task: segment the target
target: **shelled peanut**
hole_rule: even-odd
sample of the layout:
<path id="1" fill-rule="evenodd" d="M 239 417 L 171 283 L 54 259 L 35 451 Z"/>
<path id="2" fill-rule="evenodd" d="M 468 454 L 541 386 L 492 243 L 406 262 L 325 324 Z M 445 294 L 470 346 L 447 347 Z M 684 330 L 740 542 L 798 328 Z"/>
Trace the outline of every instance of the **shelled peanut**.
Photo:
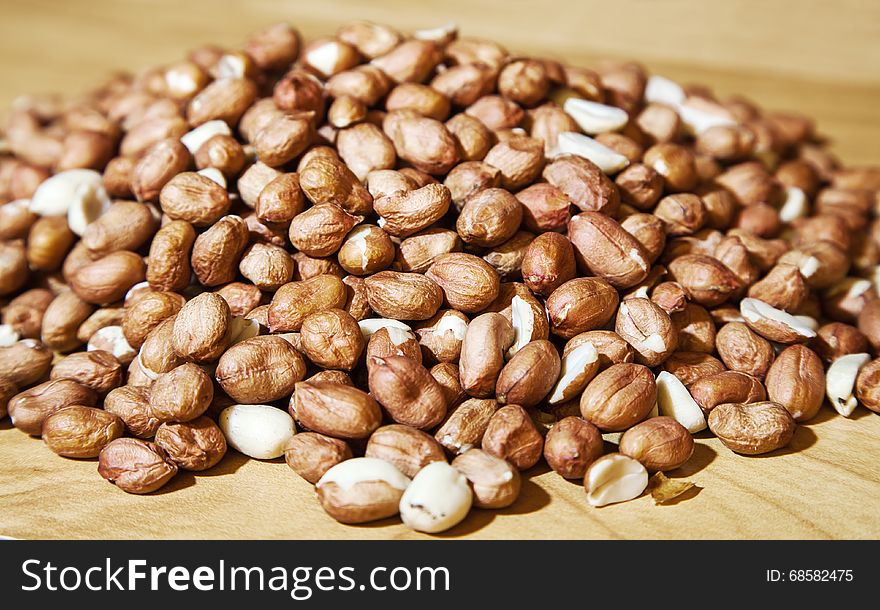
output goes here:
<path id="1" fill-rule="evenodd" d="M 359 21 L 308 44 L 291 25 L 277 24 L 254 34 L 239 48 L 202 47 L 176 63 L 117 78 L 82 96 L 23 98 L 14 103 L 0 139 L 0 414 L 66 458 L 98 458 L 99 474 L 129 493 L 148 493 L 165 485 L 181 469 L 200 471 L 216 466 L 230 447 L 255 459 L 280 458 L 315 488 L 322 507 L 339 522 L 358 523 L 399 515 L 410 528 L 433 533 L 455 526 L 475 507 L 497 509 L 515 503 L 524 473 L 543 459 L 561 476 L 583 482 L 589 503 L 600 506 L 641 496 L 652 472 L 676 470 L 692 457 L 695 435 L 707 429 L 734 452 L 751 455 L 780 449 L 828 402 L 845 417 L 861 405 L 880 413 L 880 168 L 844 168 L 822 144 L 809 118 L 763 110 L 744 97 L 717 99 L 706 87 L 682 86 L 632 63 L 606 62 L 587 68 L 513 54 L 491 41 L 460 37 L 453 26 L 407 33 Z M 621 433 L 616 453 L 605 453 L 603 434 Z"/>

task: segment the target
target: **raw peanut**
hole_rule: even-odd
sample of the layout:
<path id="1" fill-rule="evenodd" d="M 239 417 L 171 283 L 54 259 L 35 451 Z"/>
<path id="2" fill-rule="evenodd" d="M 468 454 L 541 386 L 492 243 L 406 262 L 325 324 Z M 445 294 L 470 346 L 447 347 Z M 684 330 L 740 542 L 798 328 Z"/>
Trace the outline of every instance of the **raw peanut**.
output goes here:
<path id="1" fill-rule="evenodd" d="M 616 288 L 626 288 L 634 286 L 646 278 L 650 267 L 647 253 L 637 240 L 611 218 L 596 212 L 584 212 L 573 217 L 569 225 L 568 235 L 574 247 L 579 264 L 594 274 L 598 275 Z"/>
<path id="2" fill-rule="evenodd" d="M 276 179 L 284 175 L 282 172 L 270 167 L 259 161 L 256 161 L 245 170 L 238 179 L 237 184 L 238 191 L 241 198 L 249 207 L 256 207 L 259 197 L 264 189 Z"/>
<path id="3" fill-rule="evenodd" d="M 701 378 L 722 372 L 727 370 L 723 363 L 718 359 L 706 353 L 698 352 L 676 351 L 667 358 L 662 364 L 664 370 L 673 374 L 687 387 Z"/>
<path id="4" fill-rule="evenodd" d="M 574 155 L 565 155 L 558 158 L 544 168 L 543 175 L 547 182 L 561 190 L 569 200 L 583 212 L 600 213 L 611 215 L 616 213 L 620 204 L 619 194 L 613 183 L 596 164 L 584 158 Z"/>
<path id="5" fill-rule="evenodd" d="M 651 292 L 651 300 L 665 311 L 671 316 L 675 313 L 679 313 L 685 311 L 687 307 L 687 297 L 682 286 L 675 282 L 660 282 Z M 672 323 L 675 324 L 674 318 Z"/>
<path id="6" fill-rule="evenodd" d="M 403 238 L 408 237 L 431 226 L 445 215 L 449 208 L 451 200 L 451 194 L 448 188 L 440 184 L 429 184 L 409 191 L 399 191 L 377 198 L 374 202 L 375 212 L 381 217 L 380 227 L 392 236 Z"/>
<path id="7" fill-rule="evenodd" d="M 72 458 L 96 458 L 104 446 L 115 439 L 121 437 L 125 429 L 123 422 L 118 416 L 103 410 L 85 406 L 72 405 L 64 408 L 47 417 L 42 426 L 42 437 L 47 446 L 56 454 Z"/>
<path id="8" fill-rule="evenodd" d="M 230 347 L 220 358 L 216 369 L 215 376 L 222 389 L 234 400 L 246 404 L 259 404 L 288 397 L 292 392 L 295 384 L 305 377 L 306 363 L 298 351 L 289 343 L 280 337 L 268 336 L 261 336 L 247 339 Z"/>
<path id="9" fill-rule="evenodd" d="M 876 352 L 880 351 L 880 298 L 867 304 L 858 317 L 857 324 L 859 331 L 864 334 L 871 346 Z"/>
<path id="10" fill-rule="evenodd" d="M 740 301 L 740 313 L 751 330 L 772 341 L 785 344 L 805 342 L 815 337 L 818 324 L 811 318 L 801 318 L 793 316 L 782 310 L 772 307 L 758 299 L 747 298 Z"/>
<path id="11" fill-rule="evenodd" d="M 385 105 L 388 112 L 407 109 L 413 110 L 423 116 L 441 121 L 447 120 L 450 110 L 450 102 L 444 95 L 435 89 L 425 85 L 414 83 L 403 83 L 395 87 L 389 92 Z"/>
<path id="12" fill-rule="evenodd" d="M 856 381 L 861 369 L 870 362 L 870 355 L 866 353 L 860 354 L 851 354 L 838 358 L 829 366 L 826 376 L 826 394 L 832 407 L 839 413 L 845 417 L 850 417 L 858 405 L 858 401 L 855 392 Z"/>
<path id="13" fill-rule="evenodd" d="M 518 231 L 510 239 L 486 252 L 482 258 L 493 267 L 502 278 L 512 279 L 521 277 L 521 267 L 527 248 L 536 237 L 531 233 L 524 231 Z"/>
<path id="14" fill-rule="evenodd" d="M 558 188 L 548 183 L 538 183 L 528 187 L 517 193 L 516 197 L 523 207 L 523 223 L 526 228 L 533 231 L 563 231 L 571 217 L 571 202 L 565 194 Z"/>
<path id="15" fill-rule="evenodd" d="M 611 319 L 617 309 L 619 296 L 609 283 L 599 278 L 577 278 L 566 282 L 554 290 L 547 300 L 546 307 L 553 333 L 566 338 L 570 338 L 580 333 L 602 327 Z"/>
<path id="16" fill-rule="evenodd" d="M 303 350 L 308 358 L 316 364 L 328 369 L 352 370 L 358 363 L 365 346 L 365 341 L 356 320 L 348 313 L 339 309 L 330 309 L 323 312 L 317 312 L 308 316 L 303 322 L 300 332 Z"/>
<path id="17" fill-rule="evenodd" d="M 8 403 L 10 399 L 18 393 L 18 389 L 15 384 L 4 378 L 0 378 L 0 419 L 5 418 L 8 413 Z"/>
<path id="18" fill-rule="evenodd" d="M 519 228 L 522 218 L 522 207 L 513 195 L 503 189 L 489 188 L 480 191 L 469 197 L 462 209 L 456 223 L 456 229 L 464 242 L 484 247 L 498 246 L 512 237 Z"/>
<path id="19" fill-rule="evenodd" d="M 239 269 L 242 275 L 262 290 L 275 290 L 282 285 L 290 281 L 293 275 L 294 267 L 293 259 L 283 248 L 269 244 L 254 243 L 246 248 L 239 264 Z"/>
<path id="20" fill-rule="evenodd" d="M 435 360 L 441 362 L 458 362 L 469 319 L 463 314 L 455 310 L 442 310 L 420 325 L 415 328 L 423 352 Z"/>
<path id="21" fill-rule="evenodd" d="M 455 231 L 439 228 L 432 228 L 417 233 L 403 240 L 398 246 L 393 267 L 400 271 L 422 273 L 426 272 L 440 256 L 461 250 L 462 244 L 460 237 Z"/>
<path id="22" fill-rule="evenodd" d="M 735 371 L 723 371 L 699 379 L 690 385 L 688 389 L 694 400 L 706 415 L 719 404 L 728 403 L 737 403 L 741 404 L 757 402 L 766 400 L 767 396 L 764 387 L 758 379 L 746 373 Z"/>
<path id="23" fill-rule="evenodd" d="M 641 210 L 649 210 L 661 197 L 663 190 L 663 177 L 651 167 L 638 163 L 633 163 L 616 175 L 615 182 L 619 190 L 622 201 Z"/>
<path id="24" fill-rule="evenodd" d="M 441 387 L 445 397 L 448 410 L 454 408 L 466 399 L 467 397 L 461 386 L 459 378 L 459 367 L 455 364 L 446 362 L 442 362 L 429 369 L 431 374 Z"/>
<path id="25" fill-rule="evenodd" d="M 441 422 L 446 413 L 446 400 L 442 388 L 424 367 L 419 363 L 403 356 L 390 356 L 385 358 L 371 357 L 369 364 L 369 384 L 370 392 L 396 422 L 422 429 L 429 429 Z"/>
<path id="26" fill-rule="evenodd" d="M 185 302 L 184 298 L 178 294 L 171 292 L 157 292 L 149 293 L 132 306 L 124 310 L 122 325 L 126 340 L 133 348 L 140 348 L 147 336 L 160 322 L 177 313 L 183 306 Z"/>
<path id="27" fill-rule="evenodd" d="M 648 483 L 648 472 L 638 461 L 619 453 L 612 453 L 601 457 L 592 463 L 585 474 L 584 481 L 588 502 L 593 506 L 599 507 L 614 503 L 627 501 L 635 498 L 642 494 Z"/>
<path id="28" fill-rule="evenodd" d="M 513 327 L 503 315 L 495 313 L 488 313 L 476 317 L 468 326 L 462 346 L 459 364 L 462 388 L 471 396 L 480 397 L 488 397 L 495 391 L 496 383 L 504 364 L 504 355 L 513 343 L 515 338 Z"/>
<path id="29" fill-rule="evenodd" d="M 543 454 L 551 468 L 561 476 L 570 479 L 579 479 L 583 477 L 589 465 L 601 456 L 603 452 L 603 441 L 599 430 L 592 424 L 578 417 L 570 416 L 562 419 L 552 426 L 546 435 Z"/>
<path id="30" fill-rule="evenodd" d="M 580 400 L 580 406 L 582 417 L 600 429 L 607 432 L 625 430 L 644 419 L 654 407 L 657 399 L 657 387 L 652 372 L 646 367 L 639 364 L 614 364 L 598 374 L 587 386 Z"/>
<path id="31" fill-rule="evenodd" d="M 147 336 L 142 344 L 136 360 L 139 370 L 151 380 L 155 380 L 160 374 L 167 372 L 182 363 L 182 359 L 175 351 L 172 344 L 176 314 L 160 322 Z"/>
<path id="32" fill-rule="evenodd" d="M 486 308 L 498 295 L 500 288 L 500 280 L 496 271 L 484 261 L 473 255 L 462 253 L 450 253 L 439 256 L 424 274 L 442 287 L 446 304 L 451 308 L 467 313 L 476 313 Z"/>
<path id="33" fill-rule="evenodd" d="M 53 366 L 50 379 L 69 379 L 77 382 L 103 396 L 123 383 L 123 374 L 122 365 L 111 353 L 100 350 L 75 353 L 62 358 Z"/>
<path id="34" fill-rule="evenodd" d="M 490 420 L 499 407 L 498 403 L 493 399 L 482 399 L 472 398 L 463 402 L 450 412 L 448 417 L 437 430 L 434 435 L 438 442 L 449 452 L 453 454 L 461 454 L 481 444 L 485 432 Z"/>
<path id="35" fill-rule="evenodd" d="M 331 255 L 337 252 L 345 239 L 346 234 L 358 223 L 358 218 L 347 213 L 336 205 L 330 204 L 321 204 L 313 207 L 307 211 L 296 216 L 290 224 L 289 237 L 292 244 L 301 251 L 310 256 L 318 257 Z"/>
<path id="36" fill-rule="evenodd" d="M 67 219 L 63 217 L 50 217 L 39 218 L 30 228 L 28 235 L 26 255 L 29 266 L 32 270 L 51 271 L 58 269 L 73 243 L 75 236 L 68 226 Z"/>
<path id="37" fill-rule="evenodd" d="M 302 432 L 290 438 L 284 448 L 285 461 L 291 469 L 310 483 L 315 484 L 329 469 L 338 464 L 353 457 L 351 449 L 345 441 L 312 432 Z"/>
<path id="38" fill-rule="evenodd" d="M 345 272 L 335 259 L 327 257 L 323 258 L 316 258 L 310 257 L 301 252 L 297 252 L 292 255 L 295 264 L 294 281 L 304 281 L 323 274 L 332 275 L 341 278 L 345 277 Z"/>
<path id="39" fill-rule="evenodd" d="M 186 303 L 174 318 L 171 343 L 175 353 L 182 358 L 198 362 L 207 362 L 217 359 L 225 350 L 229 342 L 230 316 L 229 307 L 222 298 L 212 293 L 202 293 Z"/>
<path id="40" fill-rule="evenodd" d="M 2 310 L 2 323 L 10 326 L 22 337 L 28 339 L 38 339 L 40 335 L 43 317 L 49 305 L 55 297 L 49 290 L 36 288 L 24 292 L 11 300 Z"/>
<path id="41" fill-rule="evenodd" d="M 155 235 L 151 244 L 147 263 L 146 278 L 153 290 L 166 291 L 179 291 L 189 285 L 191 276 L 190 253 L 197 236 L 191 224 L 184 221 L 171 221 L 160 229 Z"/>
<path id="42" fill-rule="evenodd" d="M 42 341 L 48 348 L 63 352 L 69 351 L 81 344 L 77 336 L 78 327 L 94 312 L 94 307 L 78 296 L 75 292 L 69 290 L 61 293 L 50 303 L 43 316 L 42 321 L 41 337 Z"/>
<path id="43" fill-rule="evenodd" d="M 690 432 L 673 418 L 664 416 L 649 419 L 627 430 L 620 438 L 619 449 L 621 453 L 639 461 L 648 471 L 664 471 L 673 470 L 681 466 L 690 459 L 694 449 L 694 442 Z"/>
<path id="44" fill-rule="evenodd" d="M 880 360 L 876 359 L 861 367 L 856 379 L 855 395 L 861 405 L 876 413 L 880 412 Z"/>
<path id="45" fill-rule="evenodd" d="M 797 426 L 793 417 L 782 405 L 771 401 L 748 404 L 727 403 L 719 405 L 709 414 L 708 421 L 710 429 L 724 445 L 733 451 L 746 455 L 754 455 L 767 453 L 785 446 L 791 441 Z"/>
<path id="46" fill-rule="evenodd" d="M 442 93 L 457 107 L 465 107 L 471 105 L 483 96 L 490 93 L 494 84 L 495 72 L 490 66 L 481 64 L 462 64 L 453 66 L 443 72 L 438 73 L 431 82 L 431 87 Z"/>
<path id="47" fill-rule="evenodd" d="M 560 134 L 579 130 L 579 126 L 571 116 L 562 109 L 552 104 L 545 104 L 530 111 L 528 115 L 530 122 L 530 134 L 533 138 L 541 140 L 544 146 L 545 155 L 552 155 L 556 148 Z"/>
<path id="48" fill-rule="evenodd" d="M 360 457 L 343 461 L 327 470 L 316 483 L 317 494 L 323 508 L 330 516 L 342 523 L 362 523 L 392 516 L 399 512 L 399 505 L 405 489 L 410 485 L 410 479 L 391 464 L 382 460 L 368 457 Z"/>
<path id="49" fill-rule="evenodd" d="M 444 462 L 434 462 L 420 470 L 401 497 L 399 507 L 403 523 L 412 529 L 429 533 L 437 533 L 455 526 L 466 517 L 472 505 L 473 493 L 466 478 L 456 469 Z"/>
<path id="50" fill-rule="evenodd" d="M 449 190 L 451 199 L 457 210 L 461 211 L 468 199 L 472 196 L 486 189 L 501 187 L 501 173 L 499 169 L 481 161 L 466 161 L 456 166 L 448 173 L 443 183 Z"/>
<path id="51" fill-rule="evenodd" d="M 30 210 L 28 206 L 30 200 L 21 199 L 0 205 L 0 240 L 22 239 L 26 237 L 31 226 L 38 220 L 39 216 Z"/>
<path id="52" fill-rule="evenodd" d="M 154 416 L 162 422 L 186 422 L 194 419 L 205 413 L 213 398 L 213 387 L 210 377 L 197 365 L 190 363 L 186 363 L 166 373 L 161 374 L 153 385 L 150 396 L 150 407 Z"/>
<path id="53" fill-rule="evenodd" d="M 308 199 L 316 205 L 333 203 L 351 215 L 361 215 L 370 213 L 373 208 L 373 198 L 347 166 L 334 155 L 320 156 L 309 159 L 300 170 L 299 175 L 300 187 Z"/>
<path id="54" fill-rule="evenodd" d="M 544 443 L 541 435 L 538 431 L 527 412 L 520 405 L 507 405 L 499 409 L 493 414 L 483 435 L 481 444 L 482 450 L 489 454 L 506 460 L 519 470 L 526 470 L 536 464 L 541 457 Z"/>
<path id="55" fill-rule="evenodd" d="M 110 303 L 122 299 L 128 290 L 136 284 L 144 280 L 146 267 L 142 258 L 134 252 L 124 251 L 119 251 L 107 255 L 80 268 L 70 280 L 72 290 L 83 300 L 89 303 L 100 304 Z"/>
<path id="56" fill-rule="evenodd" d="M 161 488 L 177 473 L 177 466 L 170 460 L 163 450 L 154 444 L 138 439 L 121 438 L 110 442 L 99 453 L 98 472 L 101 476 L 127 493 L 146 494 Z"/>
<path id="57" fill-rule="evenodd" d="M 760 379 L 764 378 L 772 363 L 775 358 L 773 348 L 767 340 L 753 332 L 748 326 L 739 322 L 733 322 L 724 325 L 718 332 L 716 336 L 716 347 L 719 355 L 729 369 L 750 374 Z"/>
<path id="58" fill-rule="evenodd" d="M 137 250 L 154 235 L 158 226 L 154 207 L 128 201 L 119 201 L 112 204 L 108 210 L 96 220 L 88 225 L 82 237 L 82 241 L 89 250 L 98 255 L 102 255 L 119 250 Z"/>
<path id="59" fill-rule="evenodd" d="M 683 311 L 675 312 L 670 316 L 679 339 L 679 349 L 683 351 L 710 353 L 715 350 L 716 338 L 716 332 L 715 323 L 706 309 L 693 303 L 688 303 Z"/>
<path id="60" fill-rule="evenodd" d="M 434 315 L 443 302 L 443 293 L 439 286 L 431 279 L 414 273 L 402 273 L 391 271 L 383 271 L 364 279 L 370 306 L 380 316 L 403 320 L 425 320 Z"/>
<path id="61" fill-rule="evenodd" d="M 831 322 L 820 327 L 817 331 L 817 337 L 810 342 L 810 347 L 825 361 L 830 363 L 840 356 L 856 353 L 869 352 L 868 339 L 856 327 L 839 322 Z"/>
<path id="62" fill-rule="evenodd" d="M 456 143 L 449 131 L 443 123 L 434 119 L 416 116 L 406 117 L 401 116 L 384 128 L 386 133 L 392 141 L 399 157 L 412 164 L 415 168 L 433 175 L 442 175 L 447 173 L 459 159 Z"/>
<path id="63" fill-rule="evenodd" d="M 345 307 L 347 297 L 346 286 L 337 276 L 322 274 L 306 280 L 285 284 L 276 291 L 268 310 L 269 329 L 273 332 L 299 331 L 306 317 L 317 312 L 333 308 L 340 309 Z"/>
<path id="64" fill-rule="evenodd" d="M 519 495 L 521 484 L 521 478 L 518 470 L 505 460 L 494 456 L 479 449 L 471 449 L 453 459 L 452 466 L 464 475 L 472 486 L 474 497 L 474 506 L 481 508 L 495 509 L 504 508 L 513 504 Z"/>
<path id="65" fill-rule="evenodd" d="M 615 324 L 615 331 L 636 350 L 636 362 L 650 366 L 656 366 L 668 358 L 677 347 L 678 338 L 670 317 L 665 311 L 648 299 L 635 298 L 625 300 L 619 307 Z"/>
<path id="66" fill-rule="evenodd" d="M 252 405 L 234 404 L 223 409 L 218 418 L 218 424 L 230 447 L 250 457 L 263 460 L 274 459 L 283 455 L 284 449 L 289 441 L 296 433 L 296 428 L 292 417 L 283 410 L 267 405 Z"/>
<path id="67" fill-rule="evenodd" d="M 176 175 L 162 187 L 159 198 L 162 211 L 170 218 L 174 220 L 183 220 L 196 226 L 203 227 L 212 225 L 228 212 L 230 204 L 228 194 L 224 189 L 211 179 L 194 172 L 183 172 Z"/>
<path id="68" fill-rule="evenodd" d="M 261 220 L 270 223 L 282 223 L 289 222 L 296 216 L 302 212 L 304 207 L 303 195 L 300 187 L 298 173 L 284 173 L 272 180 L 261 190 L 255 203 L 256 216 Z"/>
<path id="69" fill-rule="evenodd" d="M 742 282 L 720 261 L 709 256 L 698 254 L 688 254 L 674 259 L 668 266 L 670 272 L 674 278 L 685 290 L 691 300 L 701 305 L 708 306 L 719 305 L 729 298 L 735 291 L 742 287 Z"/>
<path id="70" fill-rule="evenodd" d="M 485 163 L 499 169 L 501 173 L 501 187 L 510 190 L 518 190 L 532 183 L 540 175 L 545 163 L 543 142 L 537 139 L 526 136 L 516 135 L 501 141 L 489 150 L 484 159 Z"/>
<path id="71" fill-rule="evenodd" d="M 230 180 L 238 175 L 244 167 L 246 160 L 244 149 L 233 136 L 222 133 L 217 133 L 206 140 L 197 147 L 193 154 L 196 166 L 200 171 L 210 167 L 219 170 L 226 179 Z"/>
<path id="72" fill-rule="evenodd" d="M 166 452 L 168 459 L 184 470 L 199 471 L 210 469 L 220 461 L 226 453 L 227 447 L 226 440 L 221 430 L 210 418 L 202 416 L 185 423 L 164 423 L 156 430 L 154 443 Z"/>
<path id="73" fill-rule="evenodd" d="M 298 156 L 307 148 L 313 137 L 313 126 L 314 114 L 309 112 L 303 112 L 294 114 L 283 114 L 270 119 L 254 136 L 251 142 L 254 146 L 257 157 L 260 161 L 271 167 L 278 167 L 284 165 Z"/>
<path id="74" fill-rule="evenodd" d="M 139 438 L 152 438 L 162 422 L 154 416 L 149 404 L 150 395 L 151 391 L 149 387 L 138 387 L 131 385 L 126 385 L 113 390 L 105 397 L 103 409 L 120 417 L 124 423 L 126 431 Z"/>
<path id="75" fill-rule="evenodd" d="M 496 399 L 503 404 L 509 403 L 530 407 L 535 406 L 549 393 L 559 376 L 561 365 L 560 357 L 553 344 L 543 339 L 531 342 L 517 352 L 501 371 L 496 384 Z"/>
<path id="76" fill-rule="evenodd" d="M 130 171 L 125 186 L 139 201 L 158 201 L 162 188 L 177 175 L 187 170 L 191 161 L 191 156 L 185 145 L 177 138 L 169 138 L 158 142 L 154 145 L 141 157 L 137 159 Z M 104 179 L 106 185 L 109 166 Z"/>
<path id="77" fill-rule="evenodd" d="M 424 466 L 435 461 L 447 461 L 443 449 L 433 437 L 422 431 L 406 425 L 392 424 L 378 429 L 371 435 L 366 447 L 365 456 L 373 458 L 381 459 L 394 465 L 404 474 L 409 477 L 415 476 Z"/>
<path id="78" fill-rule="evenodd" d="M 704 204 L 698 196 L 688 193 L 680 193 L 669 195 L 660 200 L 653 213 L 664 222 L 668 234 L 673 236 L 690 235 L 702 228 L 706 221 L 706 212 Z"/>
<path id="79" fill-rule="evenodd" d="M 746 206 L 762 203 L 773 204 L 778 202 L 782 194 L 781 186 L 767 172 L 763 165 L 757 162 L 747 162 L 732 166 L 716 178 L 716 182 L 734 195 L 738 202 Z"/>
<path id="80" fill-rule="evenodd" d="M 348 232 L 338 252 L 338 259 L 341 265 L 347 272 L 358 275 L 367 275 L 381 271 L 389 267 L 395 258 L 395 246 L 386 232 L 377 226 L 369 225 L 361 225 Z"/>
<path id="81" fill-rule="evenodd" d="M 797 345 L 788 347 L 778 354 L 768 371 L 765 381 L 768 399 L 779 404 L 788 410 L 796 421 L 801 422 L 809 420 L 817 414 L 824 399 L 825 383 L 825 373 L 820 358 L 807 347 Z"/>
<path id="82" fill-rule="evenodd" d="M 301 382 L 296 384 L 291 404 L 297 420 L 308 429 L 334 437 L 348 439 L 368 438 L 380 425 L 382 416 L 378 403 L 368 394 L 354 387 L 332 382 Z"/>
<path id="83" fill-rule="evenodd" d="M 223 120 L 233 127 L 238 121 L 244 112 L 253 102 L 257 95 L 257 86 L 251 81 L 244 78 L 228 78 L 216 80 L 200 91 L 189 103 L 187 107 L 187 119 L 190 125 L 197 126 L 212 120 Z"/>
<path id="84" fill-rule="evenodd" d="M 37 435 L 41 433 L 43 423 L 52 414 L 66 407 L 74 405 L 93 406 L 96 402 L 97 396 L 94 391 L 74 381 L 66 379 L 57 379 L 44 382 L 21 392 L 10 399 L 7 406 L 8 413 L 14 426 L 29 435 Z"/>
<path id="85" fill-rule="evenodd" d="M 207 230 L 196 238 L 193 245 L 191 261 L 193 272 L 200 283 L 205 286 L 215 286 L 229 282 L 236 278 L 239 263 L 243 252 L 248 243 L 249 237 L 247 226 L 243 219 L 239 216 L 229 215 L 220 219 Z"/>
<path id="86" fill-rule="evenodd" d="M 693 153 L 681 145 L 669 143 L 659 143 L 645 151 L 643 163 L 653 169 L 663 177 L 666 191 L 671 192 L 691 191 L 697 184 L 698 177 L 696 171 Z"/>
<path id="87" fill-rule="evenodd" d="M 666 227 L 661 219 L 651 214 L 631 214 L 621 221 L 621 227 L 635 237 L 643 247 L 652 263 L 662 254 L 666 244 Z"/>
<path id="88" fill-rule="evenodd" d="M 635 354 L 633 349 L 626 341 L 613 331 L 597 330 L 583 333 L 575 336 L 566 343 L 563 353 L 563 359 L 585 344 L 591 344 L 597 351 L 599 368 L 603 369 L 615 364 L 634 362 Z"/>
<path id="89" fill-rule="evenodd" d="M 510 358 L 530 341 L 549 338 L 549 325 L 543 304 L 532 294 L 524 284 L 516 283 L 506 283 L 501 285 L 498 297 L 485 311 L 501 313 L 510 323 L 514 331 L 514 344 L 507 350 L 506 357 Z"/>
<path id="90" fill-rule="evenodd" d="M 389 321 L 385 320 L 381 323 L 394 322 L 403 326 L 393 326 L 389 325 L 379 328 L 370 334 L 366 350 L 365 358 L 368 368 L 373 358 L 384 358 L 390 356 L 404 356 L 421 364 L 422 358 L 421 350 L 415 336 L 409 328 L 396 321 Z M 367 319 L 359 323 L 362 332 L 366 332 L 364 323 L 377 322 L 378 320 Z"/>

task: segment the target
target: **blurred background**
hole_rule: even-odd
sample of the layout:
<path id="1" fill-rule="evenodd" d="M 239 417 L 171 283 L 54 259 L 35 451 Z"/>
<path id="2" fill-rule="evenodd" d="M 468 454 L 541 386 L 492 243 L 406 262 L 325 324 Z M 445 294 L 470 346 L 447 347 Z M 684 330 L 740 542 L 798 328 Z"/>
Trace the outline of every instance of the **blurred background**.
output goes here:
<path id="1" fill-rule="evenodd" d="M 492 38 L 512 51 L 552 57 L 589 67 L 598 57 L 629 58 L 640 61 L 651 70 L 686 82 L 706 83 L 722 96 L 740 92 L 767 108 L 796 110 L 818 119 L 819 131 L 835 141 L 834 150 L 848 163 L 880 163 L 880 2 L 873 0 L 573 0 L 445 0 L 441 2 L 410 0 L 75 0 L 0 0 L 0 108 L 5 108 L 19 94 L 53 91 L 76 92 L 89 87 L 114 70 L 131 71 L 180 58 L 187 49 L 206 42 L 236 46 L 250 31 L 282 19 L 295 25 L 308 38 L 331 33 L 344 21 L 369 18 L 407 31 L 456 21 L 463 35 Z"/>

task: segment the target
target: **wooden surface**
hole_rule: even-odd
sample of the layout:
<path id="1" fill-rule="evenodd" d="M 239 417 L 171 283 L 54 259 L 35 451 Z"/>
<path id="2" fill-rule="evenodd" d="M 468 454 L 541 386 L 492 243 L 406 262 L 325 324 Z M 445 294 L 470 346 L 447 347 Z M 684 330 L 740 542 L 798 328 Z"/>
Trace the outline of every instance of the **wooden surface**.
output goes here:
<path id="1" fill-rule="evenodd" d="M 623 2 L 577 1 L 539 4 L 518 0 L 495 1 L 451 0 L 436 4 L 395 0 L 371 2 L 163 1 L 88 0 L 51 2 L 0 2 L 0 108 L 21 93 L 82 90 L 113 69 L 135 69 L 177 58 L 187 48 L 206 41 L 234 45 L 251 29 L 285 18 L 310 36 L 331 32 L 342 19 L 369 17 L 405 28 L 425 27 L 455 20 L 466 34 L 493 37 L 513 50 L 569 59 L 586 65 L 599 56 L 634 57 L 658 73 L 713 86 L 722 96 L 740 91 L 767 107 L 797 109 L 817 118 L 821 132 L 834 140 L 834 149 L 847 163 L 880 163 L 880 3 L 855 0 L 831 3 L 817 0 L 710 2 L 676 0 Z M 815 421 L 799 428 L 790 448 L 762 457 L 737 457 L 709 436 L 698 436 L 696 454 L 686 467 L 669 475 L 694 481 L 699 486 L 673 505 L 656 507 L 649 497 L 599 509 L 588 507 L 581 487 L 544 470 L 527 473 L 522 496 L 511 508 L 501 511 L 473 511 L 466 521 L 441 537 L 522 538 L 879 538 L 880 530 L 880 417 L 861 409 L 848 421 L 826 407 Z M 340 526 L 322 512 L 310 487 L 281 462 L 257 463 L 232 451 L 217 468 L 201 476 L 183 473 L 157 494 L 144 497 L 126 495 L 98 477 L 95 462 L 68 460 L 51 454 L 41 442 L 10 428 L 8 419 L 0 424 L 0 535 L 29 538 L 419 538 L 393 519 L 361 527 Z"/>

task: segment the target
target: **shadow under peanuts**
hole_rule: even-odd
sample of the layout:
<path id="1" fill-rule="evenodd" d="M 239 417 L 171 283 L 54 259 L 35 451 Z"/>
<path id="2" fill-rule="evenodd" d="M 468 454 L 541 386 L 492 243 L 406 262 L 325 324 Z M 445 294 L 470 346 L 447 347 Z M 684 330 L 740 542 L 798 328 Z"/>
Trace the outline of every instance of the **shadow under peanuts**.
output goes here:
<path id="1" fill-rule="evenodd" d="M 175 492 L 195 485 L 195 473 L 192 471 L 188 471 L 180 469 L 176 475 L 164 486 L 148 495 L 153 496 L 157 496 Z"/>
<path id="2" fill-rule="evenodd" d="M 207 470 L 194 473 L 197 477 L 209 477 L 226 475 L 234 473 L 251 459 L 246 456 L 229 448 L 226 454 L 217 465 Z M 279 458 L 274 460 L 265 460 L 270 463 L 277 462 L 284 462 L 283 458 Z"/>
<path id="3" fill-rule="evenodd" d="M 522 478 L 520 494 L 515 502 L 506 508 L 498 509 L 486 509 L 474 508 L 463 522 L 446 531 L 432 535 L 438 538 L 454 538 L 474 533 L 487 526 L 498 516 L 527 514 L 538 511 L 550 503 L 551 497 L 544 489 L 532 480 L 533 478 L 549 472 L 550 468 L 546 464 L 542 463 L 521 474 Z"/>
<path id="4" fill-rule="evenodd" d="M 716 459 L 717 455 L 716 451 L 706 444 L 695 442 L 692 456 L 686 463 L 673 471 L 671 473 L 678 477 L 686 477 L 691 476 L 707 467 L 712 462 Z"/>

